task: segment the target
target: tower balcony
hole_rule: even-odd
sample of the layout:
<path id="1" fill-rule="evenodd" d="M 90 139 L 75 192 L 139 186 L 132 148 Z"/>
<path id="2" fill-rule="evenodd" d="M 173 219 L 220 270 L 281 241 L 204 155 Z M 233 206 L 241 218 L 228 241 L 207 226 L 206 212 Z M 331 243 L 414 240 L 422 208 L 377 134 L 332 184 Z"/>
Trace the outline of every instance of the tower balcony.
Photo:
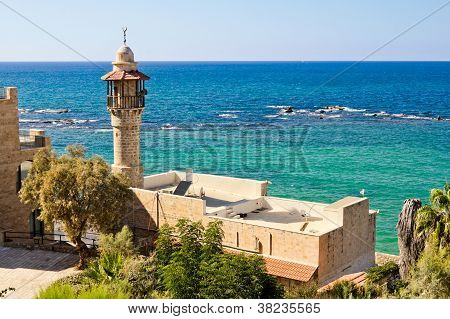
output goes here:
<path id="1" fill-rule="evenodd" d="M 107 105 L 108 109 L 125 109 L 144 108 L 145 106 L 145 97 L 144 95 L 132 96 L 116 96 L 108 95 L 107 98 Z"/>

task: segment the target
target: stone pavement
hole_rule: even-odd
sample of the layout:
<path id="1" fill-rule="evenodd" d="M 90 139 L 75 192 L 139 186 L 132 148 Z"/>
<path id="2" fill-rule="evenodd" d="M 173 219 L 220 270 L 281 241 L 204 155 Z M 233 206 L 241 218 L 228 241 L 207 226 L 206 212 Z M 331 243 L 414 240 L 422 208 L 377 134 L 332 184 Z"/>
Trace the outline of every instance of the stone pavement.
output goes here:
<path id="1" fill-rule="evenodd" d="M 18 248 L 0 247 L 0 290 L 10 287 L 17 289 L 13 292 L 9 292 L 6 297 L 15 299 L 22 298 L 31 299 L 38 293 L 41 288 L 45 287 L 57 279 L 67 276 L 76 272 L 74 267 L 78 261 L 78 255 L 39 250 L 30 250 Z"/>

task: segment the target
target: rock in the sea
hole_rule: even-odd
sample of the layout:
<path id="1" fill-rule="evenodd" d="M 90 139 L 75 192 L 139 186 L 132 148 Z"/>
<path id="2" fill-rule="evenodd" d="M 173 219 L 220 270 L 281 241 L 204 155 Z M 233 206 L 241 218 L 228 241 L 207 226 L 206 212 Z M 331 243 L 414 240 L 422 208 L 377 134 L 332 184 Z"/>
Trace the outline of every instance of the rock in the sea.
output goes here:
<path id="1" fill-rule="evenodd" d="M 284 108 L 284 113 L 293 113 L 293 111 L 294 111 L 292 106 L 287 106 L 289 107 Z"/>
<path id="2" fill-rule="evenodd" d="M 415 229 L 416 228 L 415 219 L 417 212 L 422 205 L 420 199 L 406 199 L 404 203 L 402 210 L 399 215 L 398 223 L 396 227 L 398 236 L 399 258 L 399 269 L 401 278 L 405 279 L 409 272 L 409 269 L 415 264 L 424 248 L 426 238 L 417 236 Z"/>

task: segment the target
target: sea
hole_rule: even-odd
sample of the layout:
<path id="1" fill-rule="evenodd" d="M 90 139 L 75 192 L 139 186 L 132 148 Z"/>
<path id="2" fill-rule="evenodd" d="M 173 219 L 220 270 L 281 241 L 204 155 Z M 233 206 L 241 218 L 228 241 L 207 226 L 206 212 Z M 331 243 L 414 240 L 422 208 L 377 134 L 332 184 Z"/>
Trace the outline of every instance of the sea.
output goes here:
<path id="1" fill-rule="evenodd" d="M 142 121 L 141 156 L 146 175 L 174 169 L 192 168 L 196 172 L 209 173 L 270 181 L 269 195 L 318 202 L 331 203 L 345 196 L 368 196 L 371 209 L 379 210 L 377 221 L 377 251 L 397 254 L 396 222 L 404 200 L 408 198 L 419 198 L 427 204 L 430 189 L 443 186 L 450 177 L 450 62 L 148 62 L 141 62 L 138 69 L 152 77 L 145 85 L 148 92 Z M 52 138 L 53 147 L 61 154 L 68 144 L 84 144 L 90 154 L 98 154 L 111 163 L 113 159 L 112 129 L 106 106 L 106 85 L 99 77 L 111 70 L 111 62 L 25 62 L 21 63 L 0 63 L 0 86 L 17 86 L 19 91 L 20 129 L 43 128 Z"/>

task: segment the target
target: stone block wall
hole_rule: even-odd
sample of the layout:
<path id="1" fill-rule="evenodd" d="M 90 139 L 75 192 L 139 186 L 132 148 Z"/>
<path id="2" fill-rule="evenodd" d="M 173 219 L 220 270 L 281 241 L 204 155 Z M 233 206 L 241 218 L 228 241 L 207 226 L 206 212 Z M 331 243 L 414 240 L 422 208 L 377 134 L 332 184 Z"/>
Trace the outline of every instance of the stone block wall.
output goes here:
<path id="1" fill-rule="evenodd" d="M 18 179 L 17 174 L 20 164 L 25 161 L 31 161 L 33 157 L 42 147 L 21 149 L 19 137 L 18 106 L 17 88 L 7 88 L 7 95 L 6 99 L 0 99 L 0 229 L 26 232 L 30 232 L 30 219 L 31 209 L 20 202 L 17 193 L 17 183 Z M 50 141 L 48 137 L 43 136 L 44 131 L 30 133 L 42 137 L 42 143 L 44 147 L 50 146 Z"/>
<path id="2" fill-rule="evenodd" d="M 114 109 L 109 112 L 111 112 L 111 122 L 113 129 L 114 153 L 114 163 L 112 166 L 113 171 L 121 173 L 129 178 L 133 187 L 143 187 L 143 168 L 140 159 L 140 127 L 141 123 L 142 109 Z"/>

